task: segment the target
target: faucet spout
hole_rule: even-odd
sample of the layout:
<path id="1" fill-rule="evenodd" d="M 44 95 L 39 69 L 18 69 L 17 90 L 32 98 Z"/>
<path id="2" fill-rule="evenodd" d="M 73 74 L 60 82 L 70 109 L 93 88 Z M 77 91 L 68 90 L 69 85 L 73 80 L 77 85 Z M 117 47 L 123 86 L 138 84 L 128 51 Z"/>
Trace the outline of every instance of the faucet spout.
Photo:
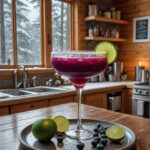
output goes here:
<path id="1" fill-rule="evenodd" d="M 26 86 L 28 75 L 27 71 L 24 66 L 19 66 L 15 71 L 14 69 L 15 83 L 15 87 L 16 89 L 19 88 L 23 83 L 23 88 L 26 88 Z M 22 81 L 18 83 L 18 73 L 21 69 L 23 72 L 23 77 Z"/>

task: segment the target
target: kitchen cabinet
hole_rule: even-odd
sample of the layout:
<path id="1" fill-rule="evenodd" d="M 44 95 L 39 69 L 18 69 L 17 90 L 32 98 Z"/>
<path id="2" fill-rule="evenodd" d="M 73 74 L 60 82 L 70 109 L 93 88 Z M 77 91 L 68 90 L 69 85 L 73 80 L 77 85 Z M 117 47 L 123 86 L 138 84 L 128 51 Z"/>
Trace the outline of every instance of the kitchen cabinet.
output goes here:
<path id="1" fill-rule="evenodd" d="M 0 116 L 9 115 L 9 107 L 0 107 Z"/>
<path id="2" fill-rule="evenodd" d="M 132 114 L 132 89 L 130 88 L 128 89 L 124 89 L 122 93 L 122 112 L 128 114 Z"/>
<path id="3" fill-rule="evenodd" d="M 19 104 L 10 106 L 10 110 L 11 114 L 22 112 L 36 109 L 47 107 L 49 106 L 48 100 L 42 100 L 42 101 L 27 103 Z"/>
<path id="4" fill-rule="evenodd" d="M 107 93 L 96 93 L 92 94 L 89 94 L 84 96 L 84 100 L 83 98 L 84 104 L 85 104 L 97 107 L 102 108 L 108 109 L 107 108 Z"/>
<path id="5" fill-rule="evenodd" d="M 53 106 L 67 103 L 74 102 L 75 101 L 75 97 L 73 96 L 65 96 L 65 97 L 50 99 L 49 102 L 49 106 Z"/>

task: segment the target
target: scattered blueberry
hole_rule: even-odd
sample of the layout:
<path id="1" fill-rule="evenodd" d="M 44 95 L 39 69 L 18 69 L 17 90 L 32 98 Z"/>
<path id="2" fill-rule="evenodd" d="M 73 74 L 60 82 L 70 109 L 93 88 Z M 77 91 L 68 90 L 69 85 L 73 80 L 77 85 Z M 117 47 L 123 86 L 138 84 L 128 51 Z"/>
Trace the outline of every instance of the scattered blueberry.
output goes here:
<path id="1" fill-rule="evenodd" d="M 78 150 L 83 150 L 84 146 L 84 143 L 83 142 L 79 142 L 77 145 Z"/>
<path id="2" fill-rule="evenodd" d="M 57 136 L 63 136 L 63 133 L 61 132 L 57 132 Z"/>
<path id="3" fill-rule="evenodd" d="M 104 145 L 102 144 L 98 144 L 97 147 L 98 150 L 104 150 Z"/>
<path id="4" fill-rule="evenodd" d="M 101 137 L 103 139 L 107 139 L 107 136 L 104 134 L 102 134 Z"/>
<path id="5" fill-rule="evenodd" d="M 102 132 L 100 131 L 105 129 L 103 128 L 105 127 L 101 126 L 98 131 L 98 132 Z"/>
<path id="6" fill-rule="evenodd" d="M 100 131 L 100 133 L 101 135 L 106 133 L 106 131 L 104 129 Z"/>
<path id="7" fill-rule="evenodd" d="M 107 126 L 103 128 L 105 129 L 106 130 L 110 127 Z"/>
<path id="8" fill-rule="evenodd" d="M 63 141 L 63 136 L 57 136 L 57 139 L 58 143 L 62 143 Z"/>
<path id="9" fill-rule="evenodd" d="M 99 128 L 101 127 L 101 123 L 99 121 L 97 124 L 98 129 Z"/>
<path id="10" fill-rule="evenodd" d="M 98 137 L 98 133 L 94 133 L 94 137 Z"/>
<path id="11" fill-rule="evenodd" d="M 94 130 L 94 132 L 98 132 L 99 130 L 100 129 L 96 127 Z"/>
<path id="12" fill-rule="evenodd" d="M 102 137 L 96 137 L 95 140 L 98 140 L 96 141 L 100 142 L 101 138 Z"/>
<path id="13" fill-rule="evenodd" d="M 107 139 L 101 139 L 100 143 L 101 141 L 101 145 L 102 143 L 105 147 L 107 144 Z"/>
<path id="14" fill-rule="evenodd" d="M 95 138 L 91 143 L 93 147 L 96 147 L 98 143 L 98 142 Z"/>

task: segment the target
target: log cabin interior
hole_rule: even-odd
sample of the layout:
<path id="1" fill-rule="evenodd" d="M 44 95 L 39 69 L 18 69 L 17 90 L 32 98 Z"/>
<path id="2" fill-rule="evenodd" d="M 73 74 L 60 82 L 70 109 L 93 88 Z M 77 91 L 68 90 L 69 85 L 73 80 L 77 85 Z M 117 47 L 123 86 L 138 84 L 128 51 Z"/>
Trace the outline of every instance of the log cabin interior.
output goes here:
<path id="1" fill-rule="evenodd" d="M 110 112 L 111 121 L 117 120 L 117 115 L 129 119 L 134 124 L 132 117 L 136 120 L 141 119 L 141 128 L 146 124 L 150 125 L 150 28 L 150 0 L 57 0 L 1 0 L 0 3 L 0 126 L 11 123 L 6 121 L 9 118 L 13 119 L 13 124 L 17 122 L 15 116 L 22 116 L 31 120 L 26 115 L 33 116 L 37 119 L 33 114 L 41 114 L 51 115 L 50 111 L 57 110 L 61 107 L 64 116 L 68 106 L 68 110 L 73 109 L 74 113 L 78 113 L 78 125 L 80 125 L 82 111 L 80 106 L 87 107 L 91 112 L 101 110 Z M 139 139 L 136 145 L 134 140 L 129 146 L 137 145 L 137 150 L 148 150 L 150 143 L 146 141 L 150 138 L 150 130 L 147 131 L 146 139 L 141 141 L 146 144 L 141 144 L 139 141 L 146 133 L 142 135 L 138 134 L 140 129 L 135 129 L 134 133 Z M 99 58 L 106 58 L 98 64 L 92 64 L 91 58 L 99 55 L 103 55 Z M 56 58 L 70 58 L 71 54 L 74 59 L 60 63 Z M 20 141 L 24 148 L 28 149 L 30 144 L 24 143 L 22 138 Z M 130 128 L 130 122 L 127 124 L 119 118 L 119 123 Z M 80 146 L 87 150 L 93 150 L 88 148 L 84 148 L 82 141 L 76 148 L 80 150 Z M 0 149 L 9 149 L 3 141 L 2 147 L 0 144 Z M 76 57 L 83 59 L 76 64 Z M 3 126 L 0 135 L 3 136 L 4 127 Z M 18 139 L 15 149 L 17 150 L 19 141 Z M 88 117 L 88 109 L 84 113 Z M 105 147 L 109 144 L 100 143 Z M 75 109 L 75 104 L 78 104 L 78 109 Z M 30 149 L 38 148 L 33 145 Z M 5 130 L 10 130 L 7 126 Z M 12 128 L 16 128 L 14 124 Z M 108 122 L 107 117 L 104 117 Z M 97 52 L 102 54 L 95 54 Z M 131 125 L 133 131 L 134 129 Z"/>

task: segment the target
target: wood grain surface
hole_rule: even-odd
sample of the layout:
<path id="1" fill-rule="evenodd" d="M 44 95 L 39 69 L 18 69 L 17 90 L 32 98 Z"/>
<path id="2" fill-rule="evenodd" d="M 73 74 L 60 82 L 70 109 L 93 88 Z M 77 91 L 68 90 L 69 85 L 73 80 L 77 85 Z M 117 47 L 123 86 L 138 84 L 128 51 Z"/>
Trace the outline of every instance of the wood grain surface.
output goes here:
<path id="1" fill-rule="evenodd" d="M 68 118 L 76 118 L 77 114 L 77 107 L 76 103 L 67 103 L 69 104 L 65 104 L 36 110 L 32 111 L 25 112 L 3 117 L 0 117 L 0 150 L 22 150 L 19 143 L 18 136 L 18 135 L 22 129 L 32 123 L 36 120 L 42 117 L 46 116 L 50 117 L 62 114 Z M 90 106 L 84 105 L 82 105 L 82 118 L 103 120 L 116 122 L 124 125 L 128 127 L 134 131 L 137 137 L 136 149 L 139 150 L 150 150 L 150 120 L 148 119 L 143 118 L 114 112 Z"/>
<path id="2" fill-rule="evenodd" d="M 139 64 L 139 60 L 140 61 L 142 62 L 142 66 L 145 66 L 146 69 L 150 69 L 150 53 L 149 49 L 150 45 L 150 42 L 144 43 L 134 43 L 133 40 L 133 19 L 139 17 L 150 16 L 150 0 L 136 0 L 138 1 L 132 0 L 115 0 L 118 5 L 118 10 L 119 8 L 122 12 L 122 14 L 123 18 L 129 21 L 129 24 L 122 27 L 121 30 L 121 36 L 127 39 L 126 40 L 124 43 L 120 43 L 119 46 L 119 60 L 123 61 L 124 65 L 125 68 L 128 74 L 128 78 L 129 80 L 133 80 L 135 77 L 135 66 Z"/>

